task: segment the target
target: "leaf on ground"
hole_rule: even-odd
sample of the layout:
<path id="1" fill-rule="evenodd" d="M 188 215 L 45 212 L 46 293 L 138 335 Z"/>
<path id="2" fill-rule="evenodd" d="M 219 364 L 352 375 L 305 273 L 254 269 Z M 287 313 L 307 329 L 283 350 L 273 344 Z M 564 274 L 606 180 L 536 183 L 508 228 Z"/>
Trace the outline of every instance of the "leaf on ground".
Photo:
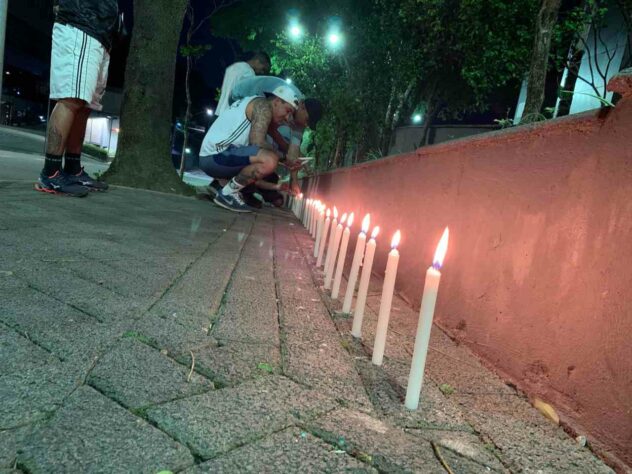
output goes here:
<path id="1" fill-rule="evenodd" d="M 267 363 L 263 362 L 257 365 L 257 368 L 268 373 L 272 373 L 275 371 L 274 370 L 273 366 Z"/>

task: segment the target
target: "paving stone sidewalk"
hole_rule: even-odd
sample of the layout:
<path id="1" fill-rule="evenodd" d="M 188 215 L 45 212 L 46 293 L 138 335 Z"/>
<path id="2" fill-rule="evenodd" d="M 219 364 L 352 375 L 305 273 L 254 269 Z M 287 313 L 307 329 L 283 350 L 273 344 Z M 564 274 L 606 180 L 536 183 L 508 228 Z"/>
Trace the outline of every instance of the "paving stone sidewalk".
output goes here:
<path id="1" fill-rule="evenodd" d="M 535 411 L 525 399 L 483 367 L 465 348 L 456 345 L 435 327 L 420 411 L 407 412 L 402 404 L 417 316 L 404 302 L 396 298 L 384 367 L 371 366 L 370 353 L 380 281 L 374 280 L 362 341 L 349 337 L 350 319 L 338 313 L 339 302 L 331 301 L 321 289 L 322 275 L 314 269 L 308 235 L 288 211 L 265 209 L 253 215 L 235 215 L 204 201 L 119 187 L 81 200 L 34 193 L 26 183 L 0 182 L 0 473 L 101 472 L 156 473 L 165 469 L 174 472 L 374 472 L 473 473 L 484 472 L 600 473 L 613 472 L 591 453 Z"/>

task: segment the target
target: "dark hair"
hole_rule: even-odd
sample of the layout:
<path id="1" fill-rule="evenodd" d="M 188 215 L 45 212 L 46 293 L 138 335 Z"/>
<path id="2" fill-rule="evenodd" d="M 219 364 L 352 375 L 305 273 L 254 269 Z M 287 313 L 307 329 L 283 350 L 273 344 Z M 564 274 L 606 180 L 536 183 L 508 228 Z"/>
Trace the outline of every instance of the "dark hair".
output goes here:
<path id="1" fill-rule="evenodd" d="M 264 64 L 271 65 L 271 61 L 270 57 L 266 52 L 262 51 L 258 51 L 253 53 L 249 60 L 257 60 L 261 63 Z"/>
<path id="2" fill-rule="evenodd" d="M 321 102 L 317 99 L 311 98 L 307 98 L 304 102 L 306 110 L 308 114 L 308 125 L 310 129 L 315 130 L 317 124 L 321 118 L 323 113 L 322 106 Z"/>

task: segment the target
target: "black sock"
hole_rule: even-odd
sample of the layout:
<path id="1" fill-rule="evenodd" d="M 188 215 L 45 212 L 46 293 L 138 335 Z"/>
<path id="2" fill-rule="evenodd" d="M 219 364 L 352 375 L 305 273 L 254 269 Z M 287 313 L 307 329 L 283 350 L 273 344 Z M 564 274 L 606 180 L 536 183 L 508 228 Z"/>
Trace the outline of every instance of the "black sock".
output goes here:
<path id="1" fill-rule="evenodd" d="M 45 176 L 49 177 L 55 174 L 56 172 L 61 170 L 62 164 L 62 155 L 55 155 L 46 153 L 45 158 L 45 162 L 44 167 L 42 172 Z"/>
<path id="2" fill-rule="evenodd" d="M 66 152 L 65 155 L 64 171 L 69 174 L 75 175 L 81 172 L 81 154 L 75 154 Z"/>

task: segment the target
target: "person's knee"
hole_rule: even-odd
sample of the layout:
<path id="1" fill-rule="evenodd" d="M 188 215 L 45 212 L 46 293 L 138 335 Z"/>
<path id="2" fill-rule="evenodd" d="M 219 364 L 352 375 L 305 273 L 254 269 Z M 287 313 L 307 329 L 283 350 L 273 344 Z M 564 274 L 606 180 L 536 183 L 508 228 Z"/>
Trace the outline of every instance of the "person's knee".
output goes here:
<path id="1" fill-rule="evenodd" d="M 57 102 L 76 113 L 85 108 L 86 108 L 87 104 L 85 100 L 73 98 L 63 98 Z"/>
<path id="2" fill-rule="evenodd" d="M 260 157 L 260 169 L 263 175 L 266 176 L 274 172 L 278 164 L 278 156 L 274 152 L 267 150 L 262 150 Z"/>

